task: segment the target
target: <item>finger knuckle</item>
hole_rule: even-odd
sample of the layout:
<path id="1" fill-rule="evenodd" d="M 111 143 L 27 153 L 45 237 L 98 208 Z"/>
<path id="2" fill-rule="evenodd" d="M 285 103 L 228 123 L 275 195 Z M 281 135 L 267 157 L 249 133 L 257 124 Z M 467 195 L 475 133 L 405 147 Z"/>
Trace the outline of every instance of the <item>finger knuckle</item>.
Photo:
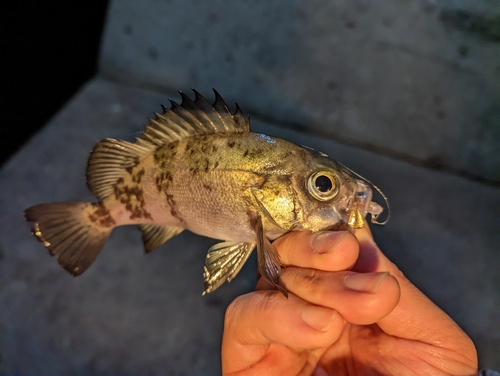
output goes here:
<path id="1" fill-rule="evenodd" d="M 318 282 L 321 278 L 321 274 L 318 270 L 312 269 L 305 269 L 304 272 L 301 277 L 301 283 L 303 288 L 308 291 L 314 291 L 317 287 Z"/>
<path id="2" fill-rule="evenodd" d="M 267 294 L 260 300 L 258 309 L 262 311 L 263 313 L 267 315 L 275 310 L 278 305 L 282 302 L 283 298 L 282 294 L 277 292 L 273 292 L 268 294 Z"/>

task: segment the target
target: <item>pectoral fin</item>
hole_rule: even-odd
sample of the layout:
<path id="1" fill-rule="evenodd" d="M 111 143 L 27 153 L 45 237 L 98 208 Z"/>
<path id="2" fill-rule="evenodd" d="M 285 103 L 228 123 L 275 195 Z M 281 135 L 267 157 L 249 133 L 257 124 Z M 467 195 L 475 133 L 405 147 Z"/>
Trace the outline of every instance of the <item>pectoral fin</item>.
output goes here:
<path id="1" fill-rule="evenodd" d="M 140 229 L 143 235 L 142 238 L 144 245 L 146 254 L 150 252 L 164 243 L 184 230 L 183 228 L 175 227 L 167 227 L 156 225 L 148 224 L 144 224 L 139 226 Z"/>
<path id="2" fill-rule="evenodd" d="M 255 243 L 241 242 L 243 243 L 227 242 L 224 242 L 213 245 L 208 251 L 204 268 L 204 272 L 205 290 L 202 295 L 209 293 L 215 290 L 225 282 L 229 282 L 237 275 L 255 247 Z"/>
<path id="3" fill-rule="evenodd" d="M 285 297 L 288 297 L 287 290 L 279 284 L 279 273 L 283 265 L 276 250 L 267 238 L 264 233 L 261 216 L 254 213 L 250 215 L 250 223 L 257 235 L 257 244 L 258 266 L 259 273 L 271 284 L 277 288 Z"/>

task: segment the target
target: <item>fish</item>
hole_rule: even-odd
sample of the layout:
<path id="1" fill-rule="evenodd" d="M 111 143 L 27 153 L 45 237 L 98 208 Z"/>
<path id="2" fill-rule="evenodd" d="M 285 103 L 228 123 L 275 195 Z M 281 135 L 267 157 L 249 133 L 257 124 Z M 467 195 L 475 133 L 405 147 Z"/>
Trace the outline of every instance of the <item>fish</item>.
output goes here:
<path id="1" fill-rule="evenodd" d="M 181 103 L 170 100 L 171 106 L 151 118 L 143 133 L 133 142 L 106 138 L 97 143 L 89 156 L 86 174 L 88 188 L 96 198 L 96 202 L 59 202 L 38 204 L 25 210 L 25 218 L 33 224 L 32 232 L 64 269 L 75 276 L 81 275 L 93 264 L 114 228 L 125 225 L 139 225 L 145 252 L 149 253 L 186 229 L 197 234 L 221 240 L 207 251 L 204 269 L 204 296 L 235 278 L 253 250 L 257 249 L 258 273 L 287 297 L 287 291 L 279 282 L 279 275 L 284 266 L 272 241 L 292 231 L 354 230 L 364 226 L 369 214 L 373 223 L 386 224 L 377 220 L 384 208 L 372 200 L 374 187 L 389 205 L 386 196 L 370 182 L 325 154 L 280 138 L 251 132 L 249 116 L 245 117 L 239 106 L 232 113 L 218 92 L 214 89 L 215 99 L 212 104 L 194 89 L 194 99 L 180 91 Z"/>

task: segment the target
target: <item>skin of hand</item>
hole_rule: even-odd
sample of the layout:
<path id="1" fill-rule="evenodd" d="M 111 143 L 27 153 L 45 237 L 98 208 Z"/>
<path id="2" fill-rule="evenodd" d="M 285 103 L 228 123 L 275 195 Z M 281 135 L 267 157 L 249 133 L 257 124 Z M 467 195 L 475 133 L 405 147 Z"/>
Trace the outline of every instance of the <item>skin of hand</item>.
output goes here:
<path id="1" fill-rule="evenodd" d="M 222 346 L 222 369 L 224 375 L 421 375 L 477 375 L 477 351 L 472 341 L 457 324 L 412 284 L 393 263 L 386 258 L 374 242 L 369 230 L 366 226 L 354 235 L 347 232 L 293 232 L 273 242 L 282 261 L 287 267 L 281 271 L 280 280 L 289 292 L 288 300 L 261 278 L 255 291 L 237 298 L 231 303 L 226 312 Z"/>

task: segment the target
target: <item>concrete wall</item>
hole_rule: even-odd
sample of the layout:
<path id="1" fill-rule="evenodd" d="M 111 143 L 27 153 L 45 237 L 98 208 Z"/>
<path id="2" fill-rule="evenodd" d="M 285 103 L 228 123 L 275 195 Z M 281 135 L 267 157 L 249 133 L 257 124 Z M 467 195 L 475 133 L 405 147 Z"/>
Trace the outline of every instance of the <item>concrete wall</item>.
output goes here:
<path id="1" fill-rule="evenodd" d="M 480 179 L 500 182 L 500 27 L 500 2 L 496 1 L 309 1 L 215 1 L 117 0 L 112 2 L 102 50 L 101 69 L 103 74 L 123 82 L 166 90 L 184 90 L 193 87 L 205 93 L 214 86 L 228 100 L 237 100 L 243 109 L 279 123 L 283 126 L 303 130 L 427 166 L 447 169 Z"/>
<path id="2" fill-rule="evenodd" d="M 225 309 L 234 298 L 253 289 L 256 281 L 256 264 L 255 253 L 235 279 L 207 296 L 201 296 L 203 285 L 202 274 L 206 251 L 216 240 L 201 237 L 186 231 L 150 254 L 144 255 L 140 232 L 133 225 L 116 229 L 92 267 L 77 279 L 66 273 L 30 233 L 30 226 L 23 218 L 23 210 L 37 203 L 55 201 L 84 201 L 93 199 L 86 187 L 84 174 L 87 156 L 96 141 L 105 137 L 131 139 L 140 129 L 145 117 L 166 94 L 123 85 L 97 78 L 88 83 L 57 116 L 0 170 L 0 375 L 153 375 L 157 374 L 197 376 L 220 375 L 220 344 Z M 329 140 L 278 127 L 270 122 L 253 121 L 254 129 L 329 152 L 330 156 L 370 179 L 382 188 L 391 201 L 391 219 L 387 226 L 372 226 L 375 238 L 386 255 L 397 264 L 407 277 L 447 313 L 471 336 L 478 348 L 480 366 L 500 370 L 500 251 L 500 233 L 498 229 L 500 189 L 452 175 L 414 166 Z"/>
<path id="3" fill-rule="evenodd" d="M 253 257 L 233 282 L 202 298 L 202 269 L 207 248 L 216 241 L 185 232 L 151 254 L 143 255 L 139 232 L 131 227 L 118 228 L 90 270 L 76 279 L 67 274 L 33 237 L 22 213 L 29 206 L 43 202 L 92 200 L 84 179 L 86 159 L 95 142 L 104 137 L 131 139 L 138 134 L 153 111 L 158 111 L 169 93 L 178 100 L 174 90 L 195 87 L 208 97 L 210 88 L 216 86 L 229 103 L 236 99 L 246 112 L 253 111 L 252 129 L 315 147 L 371 180 L 383 189 L 391 201 L 392 215 L 388 226 L 373 226 L 375 238 L 384 251 L 416 285 L 457 322 L 477 344 L 480 366 L 500 370 L 500 275 L 499 188 L 449 173 L 434 171 L 341 143 L 367 146 L 390 155 L 459 170 L 491 180 L 498 179 L 499 79 L 498 20 L 500 1 L 370 1 L 189 1 L 117 0 L 111 3 L 101 62 L 102 75 L 90 81 L 34 138 L 0 169 L 0 374 L 129 374 L 220 375 L 220 343 L 225 307 L 238 295 L 254 289 L 256 261 Z"/>

